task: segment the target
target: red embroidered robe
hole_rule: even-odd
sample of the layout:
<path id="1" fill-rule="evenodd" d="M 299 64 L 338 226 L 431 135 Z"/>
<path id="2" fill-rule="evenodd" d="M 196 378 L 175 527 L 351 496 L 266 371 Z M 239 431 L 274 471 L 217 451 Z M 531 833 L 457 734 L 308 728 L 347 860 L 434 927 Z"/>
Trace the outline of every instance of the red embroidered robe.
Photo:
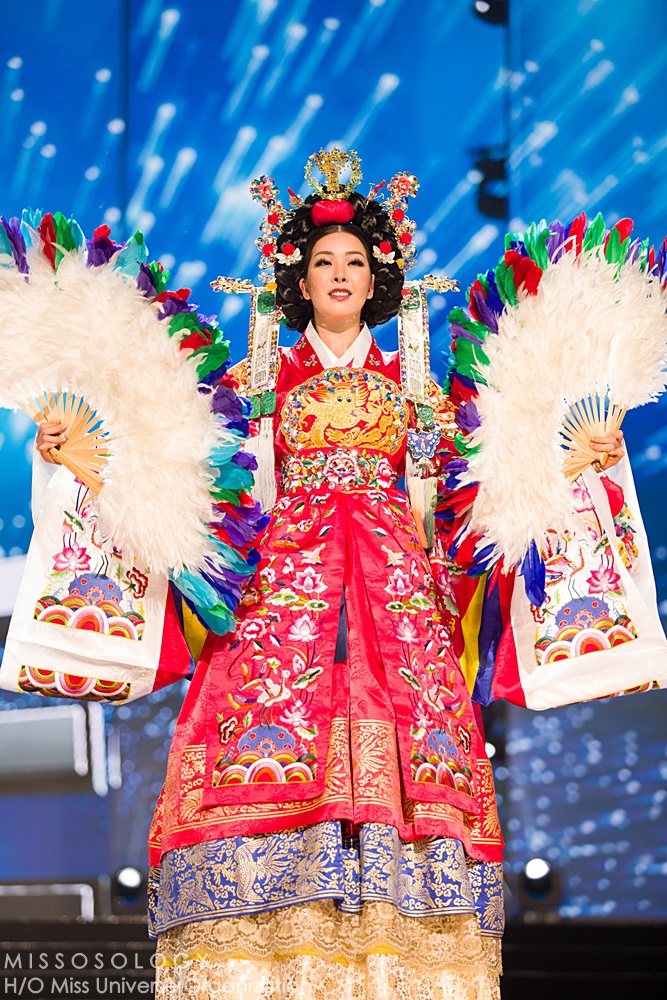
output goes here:
<path id="1" fill-rule="evenodd" d="M 270 832 L 332 819 L 392 824 L 405 840 L 434 835 L 460 839 L 471 857 L 499 861 L 501 848 L 491 769 L 451 638 L 453 623 L 445 567 L 430 563 L 419 542 L 407 497 L 394 485 L 403 471 L 410 410 L 400 391 L 399 355 L 381 353 L 373 340 L 363 368 L 324 369 L 303 335 L 294 348 L 281 350 L 274 424 L 279 497 L 259 546 L 262 558 L 259 574 L 245 592 L 237 628 L 231 636 L 209 638 L 186 697 L 170 751 L 166 784 L 156 812 L 150 840 L 152 864 L 167 850 L 221 837 Z M 343 591 L 345 596 L 348 656 L 344 662 L 335 662 Z M 448 421 L 447 403 L 434 384 L 431 402 L 442 427 Z M 234 369 L 243 393 L 246 366 Z"/>

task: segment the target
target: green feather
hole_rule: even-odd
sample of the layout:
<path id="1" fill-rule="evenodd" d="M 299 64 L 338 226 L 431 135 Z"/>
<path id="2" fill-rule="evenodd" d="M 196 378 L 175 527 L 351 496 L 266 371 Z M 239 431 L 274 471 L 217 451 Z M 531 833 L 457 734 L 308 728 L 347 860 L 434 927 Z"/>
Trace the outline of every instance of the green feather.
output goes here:
<path id="1" fill-rule="evenodd" d="M 509 304 L 513 306 L 517 305 L 517 297 L 514 279 L 514 269 L 511 265 L 507 270 L 505 277 L 505 286 L 507 301 Z"/>
<path id="2" fill-rule="evenodd" d="M 500 297 L 504 303 L 508 303 L 508 297 L 505 285 L 507 272 L 507 266 L 503 258 L 501 259 L 498 264 L 494 272 L 496 283 Z"/>
<path id="3" fill-rule="evenodd" d="M 637 258 L 641 271 L 645 272 L 648 266 L 649 237 L 641 242 Z"/>
<path id="4" fill-rule="evenodd" d="M 227 341 L 211 345 L 206 345 L 200 348 L 189 357 L 194 360 L 197 367 L 197 372 L 200 378 L 204 378 L 212 372 L 223 366 L 229 357 L 229 347 Z"/>
<path id="5" fill-rule="evenodd" d="M 617 229 L 612 228 L 610 231 L 605 250 L 605 259 L 611 263 L 615 263 L 619 261 L 620 255 L 620 235 Z"/>
<path id="6" fill-rule="evenodd" d="M 77 248 L 76 242 L 72 235 L 68 222 L 64 215 L 57 211 L 53 216 L 53 221 L 55 233 L 55 243 L 56 243 L 54 268 L 57 269 L 64 256 L 63 251 L 69 252 Z"/>
<path id="7" fill-rule="evenodd" d="M 459 452 L 466 455 L 475 455 L 481 450 L 482 446 L 481 444 L 473 446 L 470 444 L 466 435 L 459 431 L 454 438 L 454 443 Z"/>
<path id="8" fill-rule="evenodd" d="M 234 504 L 236 506 L 240 506 L 240 494 L 241 490 L 233 490 L 229 488 L 218 488 L 214 487 L 209 491 L 216 503 L 221 503 L 226 502 Z"/>
<path id="9" fill-rule="evenodd" d="M 488 328 L 483 324 L 470 318 L 463 309 L 459 307 L 455 307 L 448 315 L 448 322 L 458 324 L 480 340 L 484 340 L 489 332 Z"/>
<path id="10" fill-rule="evenodd" d="M 157 296 L 166 290 L 170 277 L 170 270 L 161 270 L 158 262 L 152 261 L 148 266 L 151 273 L 152 279 Z"/>
<path id="11" fill-rule="evenodd" d="M 236 623 L 236 618 L 227 606 L 221 601 L 213 608 L 204 609 L 198 606 L 196 612 L 198 616 L 209 630 L 219 635 L 224 635 L 234 630 Z"/>
<path id="12" fill-rule="evenodd" d="M 510 232 L 505 234 L 504 241 L 504 250 L 507 251 L 512 249 L 512 242 L 521 242 L 523 238 L 522 234 Z"/>
<path id="13" fill-rule="evenodd" d="M 547 246 L 547 241 L 550 235 L 550 231 L 548 227 L 544 227 L 537 235 L 534 246 L 532 255 L 532 259 L 544 270 L 549 266 L 549 262 Z"/>
<path id="14" fill-rule="evenodd" d="M 169 334 L 172 336 L 184 329 L 191 331 L 202 329 L 202 325 L 197 316 L 197 312 L 190 312 L 184 311 L 174 315 L 170 320 L 169 325 Z"/>
<path id="15" fill-rule="evenodd" d="M 604 219 L 601 213 L 598 213 L 590 224 L 584 237 L 582 247 L 583 251 L 587 251 L 603 243 L 605 227 Z"/>
<path id="16" fill-rule="evenodd" d="M 490 362 L 482 348 L 473 342 L 464 338 L 459 338 L 457 342 L 456 359 L 455 364 L 456 370 L 476 381 L 480 381 L 480 366 L 488 366 Z"/>

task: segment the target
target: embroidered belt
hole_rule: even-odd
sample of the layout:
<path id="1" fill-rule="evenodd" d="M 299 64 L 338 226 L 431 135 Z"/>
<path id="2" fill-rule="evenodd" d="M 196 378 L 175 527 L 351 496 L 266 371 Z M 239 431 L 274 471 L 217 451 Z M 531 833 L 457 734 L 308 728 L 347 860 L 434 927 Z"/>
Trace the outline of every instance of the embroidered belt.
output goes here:
<path id="1" fill-rule="evenodd" d="M 356 449 L 337 448 L 325 451 L 310 451 L 291 456 L 284 462 L 281 472 L 281 485 L 283 493 L 292 493 L 303 487 L 314 488 L 323 486 L 333 489 L 346 489 L 364 486 L 385 489 L 395 485 L 399 475 L 391 464 L 386 454 Z"/>

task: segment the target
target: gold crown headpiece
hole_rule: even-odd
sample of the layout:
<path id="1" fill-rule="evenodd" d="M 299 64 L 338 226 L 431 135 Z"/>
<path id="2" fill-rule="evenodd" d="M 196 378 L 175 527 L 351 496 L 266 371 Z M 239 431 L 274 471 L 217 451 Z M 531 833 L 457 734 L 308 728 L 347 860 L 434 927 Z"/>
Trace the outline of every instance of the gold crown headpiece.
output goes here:
<path id="1" fill-rule="evenodd" d="M 363 176 L 360 165 L 360 158 L 354 149 L 347 152 L 334 147 L 331 151 L 320 150 L 309 157 L 305 170 L 305 178 L 314 191 L 323 199 L 331 201 L 339 201 L 347 199 L 361 181 Z M 349 166 L 350 168 L 350 177 L 345 187 L 341 188 L 340 173 Z M 326 184 L 316 181 L 313 175 L 313 166 L 316 166 L 325 179 Z"/>
<path id="2" fill-rule="evenodd" d="M 320 199 L 311 206 L 310 217 L 315 226 L 351 223 L 354 218 L 355 209 L 348 199 L 362 179 L 360 159 L 355 150 L 343 151 L 335 147 L 329 151 L 321 150 L 309 157 L 305 170 L 305 178 Z M 282 204 L 278 197 L 279 192 L 273 178 L 263 175 L 252 182 L 250 189 L 252 197 L 264 206 L 267 214 L 260 227 L 260 236 L 255 242 L 260 252 L 261 279 L 270 291 L 275 289 L 274 273 L 275 261 L 288 265 L 297 264 L 302 258 L 301 250 L 292 244 L 283 244 L 279 251 L 277 246 L 284 224 L 292 214 Z M 395 264 L 404 272 L 413 266 L 417 250 L 414 240 L 416 225 L 407 215 L 408 198 L 417 195 L 419 183 L 414 175 L 403 172 L 395 175 L 386 186 L 389 194 L 379 203 L 387 213 L 396 238 L 395 248 L 389 241 L 382 241 L 372 248 L 373 255 L 380 263 Z M 305 201 L 288 188 L 292 212 L 304 207 Z M 385 185 L 385 181 L 371 188 L 366 200 L 371 202 Z M 340 175 L 348 167 L 351 173 L 347 183 L 341 184 Z M 316 180 L 314 176 L 315 167 L 321 173 L 323 180 Z"/>

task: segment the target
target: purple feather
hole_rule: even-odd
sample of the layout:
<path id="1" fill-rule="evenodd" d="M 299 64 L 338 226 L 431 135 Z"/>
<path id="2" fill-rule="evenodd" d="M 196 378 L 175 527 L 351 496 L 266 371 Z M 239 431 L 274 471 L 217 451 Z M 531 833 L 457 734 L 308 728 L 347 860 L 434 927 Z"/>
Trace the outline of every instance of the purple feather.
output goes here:
<path id="1" fill-rule="evenodd" d="M 233 389 L 223 384 L 218 384 L 215 388 L 213 396 L 212 407 L 213 412 L 217 414 L 222 415 L 229 419 L 240 419 L 244 417 L 247 411 L 247 402 L 237 395 Z"/>
<path id="2" fill-rule="evenodd" d="M 233 544 L 239 548 L 245 548 L 248 543 L 252 542 L 265 525 L 265 515 L 263 515 L 259 503 L 249 508 L 243 507 L 237 508 L 236 515 L 226 512 L 215 522 L 227 532 Z"/>
<path id="3" fill-rule="evenodd" d="M 221 580 L 216 576 L 203 571 L 200 573 L 202 579 L 215 589 L 219 598 L 230 610 L 234 612 L 242 595 L 242 587 L 241 583 L 233 584 L 225 580 Z"/>
<path id="4" fill-rule="evenodd" d="M 635 239 L 628 247 L 626 258 L 627 262 L 633 263 L 637 256 L 641 246 L 641 240 Z"/>
<path id="5" fill-rule="evenodd" d="M 488 287 L 486 302 L 487 307 L 493 311 L 498 316 L 504 311 L 504 305 L 498 291 L 494 273 L 491 271 L 487 273 Z"/>
<path id="6" fill-rule="evenodd" d="M 204 326 L 207 325 L 216 329 L 218 325 L 217 321 L 217 317 L 214 315 L 207 316 L 202 313 L 197 312 L 197 318 L 199 323 Z"/>
<path id="7" fill-rule="evenodd" d="M 546 247 L 549 258 L 549 260 L 555 263 L 562 256 L 565 237 L 565 227 L 556 219 L 550 226 L 550 234 L 546 242 Z"/>
<path id="8" fill-rule="evenodd" d="M 23 274 L 29 274 L 29 269 L 26 257 L 26 247 L 24 238 L 20 228 L 21 224 L 19 218 L 13 217 L 8 221 L 2 216 L 0 216 L 0 221 L 6 230 L 7 236 L 11 245 L 13 254 L 18 271 Z"/>
<path id="9" fill-rule="evenodd" d="M 161 308 L 158 319 L 164 320 L 184 311 L 193 312 L 195 307 L 189 304 L 185 300 L 178 298 L 169 296 L 161 304 Z"/>
<path id="10" fill-rule="evenodd" d="M 256 535 L 256 524 L 251 521 L 247 521 L 242 518 L 237 518 L 227 512 L 222 520 L 221 525 L 227 532 L 231 538 L 235 536 L 234 544 L 243 549 L 249 542 L 253 542 Z"/>
<path id="11" fill-rule="evenodd" d="M 660 279 L 662 281 L 667 271 L 667 238 L 660 246 L 657 256 L 656 264 L 654 270 Z"/>
<path id="12" fill-rule="evenodd" d="M 206 567 L 205 576 L 208 582 L 217 589 L 224 587 L 231 589 L 239 587 L 244 581 L 246 577 L 231 570 L 223 566 L 218 562 L 214 562 L 210 559 L 206 559 Z"/>
<path id="13" fill-rule="evenodd" d="M 446 465 L 446 471 L 454 475 L 457 475 L 466 471 L 468 467 L 468 461 L 462 458 L 452 458 Z"/>
<path id="14" fill-rule="evenodd" d="M 460 403 L 456 417 L 456 422 L 461 431 L 465 434 L 469 434 L 481 425 L 481 421 L 474 401 L 473 399 Z"/>
<path id="15" fill-rule="evenodd" d="M 156 290 L 152 280 L 152 274 L 149 268 L 145 264 L 140 264 L 140 269 L 136 279 L 137 287 L 146 298 L 154 298 L 156 294 Z"/>
<path id="16" fill-rule="evenodd" d="M 244 548 L 248 542 L 254 538 L 254 531 L 249 532 L 250 537 L 246 537 L 241 527 L 237 525 L 233 518 L 229 517 L 225 517 L 223 521 L 223 526 L 232 544 L 238 548 Z"/>
<path id="17" fill-rule="evenodd" d="M 245 470 L 254 471 L 257 469 L 257 460 L 255 455 L 247 452 L 239 451 L 230 460 L 240 468 Z"/>
<path id="18" fill-rule="evenodd" d="M 125 244 L 117 244 L 105 235 L 101 235 L 86 240 L 87 258 L 87 266 L 97 267 L 106 264 Z"/>
<path id="19" fill-rule="evenodd" d="M 460 337 L 472 341 L 481 346 L 483 345 L 483 341 L 458 323 L 452 323 L 450 327 L 452 338 L 456 338 Z"/>
<path id="20" fill-rule="evenodd" d="M 487 306 L 486 299 L 480 290 L 476 289 L 472 293 L 472 297 L 476 312 L 481 322 L 494 332 L 498 332 L 497 320 L 495 312 Z"/>

